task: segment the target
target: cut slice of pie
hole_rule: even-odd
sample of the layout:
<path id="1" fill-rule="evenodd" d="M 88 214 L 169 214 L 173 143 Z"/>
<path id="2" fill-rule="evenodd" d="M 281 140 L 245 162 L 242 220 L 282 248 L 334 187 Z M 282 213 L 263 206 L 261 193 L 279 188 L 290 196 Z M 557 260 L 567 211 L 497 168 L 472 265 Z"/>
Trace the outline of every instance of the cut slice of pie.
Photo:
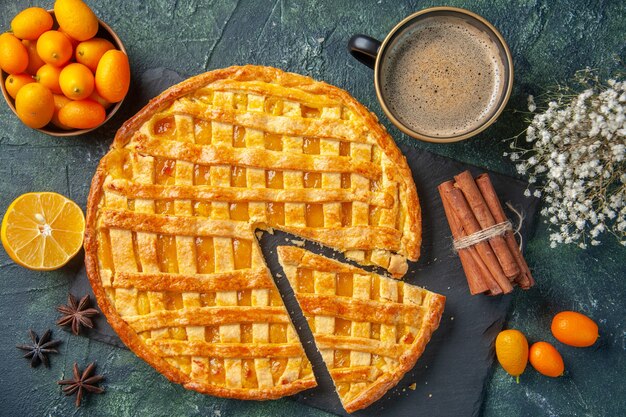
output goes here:
<path id="1" fill-rule="evenodd" d="M 93 178 L 88 204 L 85 244 L 87 271 L 100 307 L 124 343 L 164 375 L 190 389 L 221 396 L 246 399 L 268 399 L 290 394 L 315 385 L 311 369 L 254 238 L 255 227 L 278 228 L 332 247 L 361 262 L 378 264 L 397 276 L 405 274 L 408 260 L 417 260 L 421 240 L 420 209 L 411 173 L 402 154 L 376 118 L 345 91 L 303 76 L 268 67 L 244 66 L 212 71 L 187 80 L 163 92 L 119 129 L 111 149 L 102 159 Z"/>
<path id="2" fill-rule="evenodd" d="M 353 412 L 366 407 L 382 397 L 388 390 L 396 385 L 406 372 L 413 368 L 439 324 L 445 301 L 445 297 L 416 286 L 382 276 L 292 246 L 282 246 L 277 248 L 279 260 L 311 329 L 317 346 L 333 380 L 342 403 L 347 412 Z"/>

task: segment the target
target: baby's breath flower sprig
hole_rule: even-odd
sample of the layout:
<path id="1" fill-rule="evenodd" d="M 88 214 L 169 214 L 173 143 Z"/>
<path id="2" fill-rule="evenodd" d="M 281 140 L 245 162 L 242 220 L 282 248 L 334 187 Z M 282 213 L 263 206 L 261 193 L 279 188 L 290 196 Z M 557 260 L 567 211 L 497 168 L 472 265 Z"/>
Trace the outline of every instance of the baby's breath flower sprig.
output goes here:
<path id="1" fill-rule="evenodd" d="M 536 184 L 535 197 L 542 197 L 544 204 L 541 214 L 554 230 L 550 235 L 551 248 L 561 244 L 576 244 L 582 248 L 599 245 L 601 236 L 605 232 L 613 235 L 626 247 L 626 83 L 621 76 L 603 82 L 595 71 L 587 69 L 577 72 L 571 85 L 559 85 L 541 96 L 539 105 L 533 96 L 528 97 L 528 107 L 532 117 L 527 120 L 529 125 L 525 131 L 514 139 L 510 145 L 512 151 L 505 153 L 516 165 L 517 173 L 528 176 L 529 183 Z M 531 191 L 527 188 L 525 195 L 530 197 Z"/>

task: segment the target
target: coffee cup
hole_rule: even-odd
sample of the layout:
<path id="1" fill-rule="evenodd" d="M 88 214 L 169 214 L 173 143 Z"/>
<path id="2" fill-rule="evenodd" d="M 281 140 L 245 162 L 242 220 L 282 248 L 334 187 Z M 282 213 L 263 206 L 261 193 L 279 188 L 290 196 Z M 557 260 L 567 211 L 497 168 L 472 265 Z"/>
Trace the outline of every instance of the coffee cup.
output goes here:
<path id="1" fill-rule="evenodd" d="M 502 112 L 510 97 L 513 81 L 513 65 L 510 51 L 504 39 L 497 29 L 482 17 L 465 9 L 450 7 L 434 7 L 414 13 L 397 24 L 381 42 L 366 35 L 354 35 L 348 42 L 349 52 L 362 63 L 374 69 L 374 81 L 377 96 L 386 115 L 402 131 L 412 137 L 428 142 L 445 143 L 460 141 L 474 136 L 492 124 Z"/>

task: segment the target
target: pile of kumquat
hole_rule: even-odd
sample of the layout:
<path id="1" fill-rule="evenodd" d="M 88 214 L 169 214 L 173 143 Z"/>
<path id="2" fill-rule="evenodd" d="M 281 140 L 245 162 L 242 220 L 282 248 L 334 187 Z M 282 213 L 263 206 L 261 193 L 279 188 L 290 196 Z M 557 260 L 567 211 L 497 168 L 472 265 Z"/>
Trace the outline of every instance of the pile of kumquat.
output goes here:
<path id="1" fill-rule="evenodd" d="M 11 22 L 11 30 L 0 35 L 0 68 L 6 73 L 5 86 L 8 93 L 15 101 L 16 113 L 23 123 L 32 128 L 42 128 L 50 123 L 62 130 L 87 129 L 97 127 L 105 121 L 107 109 L 113 104 L 124 100 L 130 85 L 130 69 L 127 55 L 107 39 L 96 37 L 100 27 L 98 19 L 91 9 L 81 0 L 55 0 L 53 15 L 41 7 L 30 7 L 20 12 Z"/>

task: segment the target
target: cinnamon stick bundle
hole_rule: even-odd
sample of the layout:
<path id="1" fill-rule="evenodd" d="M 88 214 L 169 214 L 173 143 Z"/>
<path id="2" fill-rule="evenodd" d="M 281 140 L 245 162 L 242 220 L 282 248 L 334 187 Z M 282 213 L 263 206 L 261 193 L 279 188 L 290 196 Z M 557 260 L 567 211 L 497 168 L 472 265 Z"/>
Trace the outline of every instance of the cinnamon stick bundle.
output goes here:
<path id="1" fill-rule="evenodd" d="M 492 295 L 511 293 L 514 284 L 526 289 L 534 285 L 534 280 L 511 231 L 507 230 L 504 234 L 496 234 L 484 240 L 478 239 L 469 246 L 459 249 L 458 253 L 466 276 L 471 294 L 485 293 Z M 487 174 L 482 174 L 474 180 L 469 170 L 458 175 L 452 180 L 442 183 L 438 188 L 454 241 L 494 227 L 508 220 Z"/>

